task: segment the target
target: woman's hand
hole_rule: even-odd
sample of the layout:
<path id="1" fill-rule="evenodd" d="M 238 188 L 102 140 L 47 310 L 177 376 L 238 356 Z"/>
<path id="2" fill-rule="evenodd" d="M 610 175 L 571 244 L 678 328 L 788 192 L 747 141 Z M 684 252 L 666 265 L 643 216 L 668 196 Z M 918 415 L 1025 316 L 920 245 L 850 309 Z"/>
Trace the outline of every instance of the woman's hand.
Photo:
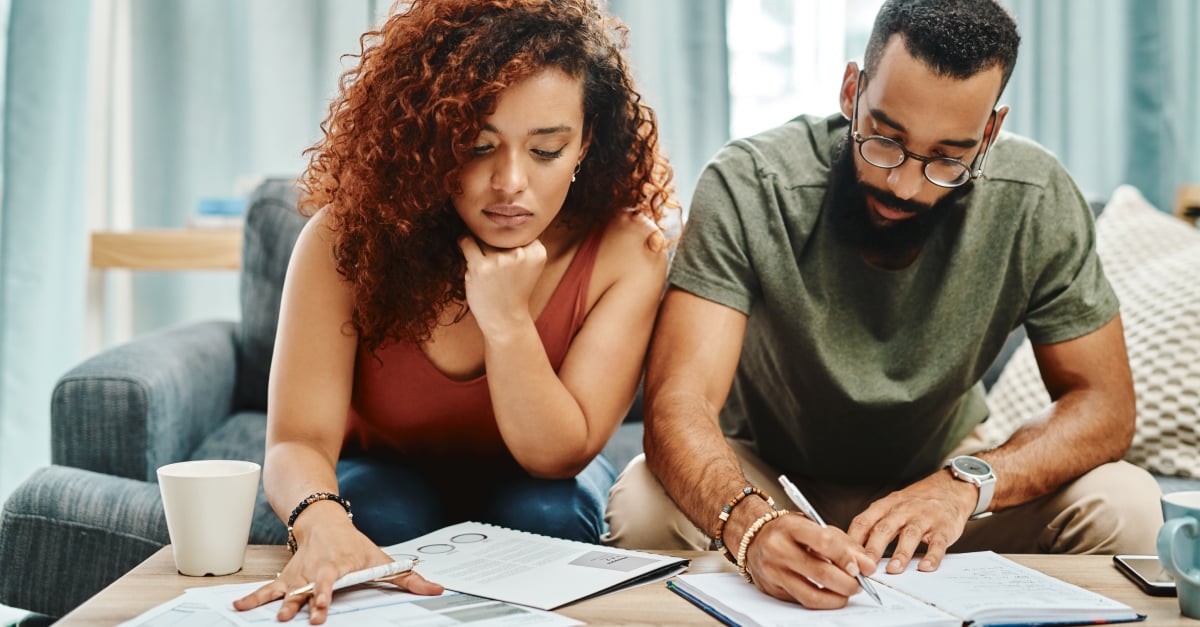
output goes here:
<path id="1" fill-rule="evenodd" d="M 290 621 L 308 602 L 310 624 L 321 624 L 325 622 L 333 594 L 332 586 L 335 580 L 347 573 L 387 563 L 393 560 L 360 532 L 352 527 L 335 529 L 313 529 L 309 535 L 275 580 L 233 603 L 236 610 L 245 611 L 276 600 L 284 599 L 276 618 L 281 622 Z M 414 571 L 409 571 L 386 581 L 412 593 L 426 595 L 439 595 L 445 590 L 442 586 L 428 581 Z M 311 595 L 296 595 L 284 598 L 287 593 L 309 583 L 315 584 Z"/>
<path id="2" fill-rule="evenodd" d="M 521 247 L 507 250 L 493 249 L 483 250 L 473 237 L 464 237 L 458 241 L 467 263 L 465 286 L 467 304 L 486 338 L 514 323 L 530 317 L 529 302 L 534 288 L 541 275 L 547 259 L 546 249 L 539 239 Z"/>

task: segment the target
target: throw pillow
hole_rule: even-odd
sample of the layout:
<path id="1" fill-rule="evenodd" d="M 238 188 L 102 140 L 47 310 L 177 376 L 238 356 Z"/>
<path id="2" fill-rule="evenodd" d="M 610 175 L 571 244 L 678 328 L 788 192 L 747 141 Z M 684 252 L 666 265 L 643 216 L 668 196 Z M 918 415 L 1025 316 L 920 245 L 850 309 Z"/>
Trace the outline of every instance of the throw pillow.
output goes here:
<path id="1" fill-rule="evenodd" d="M 1121 313 L 1137 399 L 1138 423 L 1134 439 L 1125 459 L 1154 473 L 1200 478 L 1200 279 L 1200 231 L 1152 207 L 1133 186 L 1119 187 L 1097 222 L 1097 249 L 1106 273 L 1121 302 Z M 977 431 L 990 447 L 1005 441 L 1021 423 L 1050 403 L 1028 340 L 1014 354 L 987 397 L 992 416 Z"/>

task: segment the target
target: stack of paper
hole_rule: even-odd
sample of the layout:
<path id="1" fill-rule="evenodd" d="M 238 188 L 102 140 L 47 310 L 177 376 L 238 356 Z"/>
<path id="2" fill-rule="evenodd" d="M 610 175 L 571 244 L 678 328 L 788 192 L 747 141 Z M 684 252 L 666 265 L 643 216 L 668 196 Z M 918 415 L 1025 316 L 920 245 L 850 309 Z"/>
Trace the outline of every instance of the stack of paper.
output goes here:
<path id="1" fill-rule="evenodd" d="M 367 584 L 336 592 L 325 624 L 334 627 L 341 625 L 352 627 L 393 627 L 397 624 L 447 624 L 468 623 L 473 626 L 486 627 L 505 625 L 539 625 L 551 627 L 583 624 L 567 617 L 548 612 L 470 595 L 448 591 L 440 596 L 423 596 L 411 594 L 385 584 Z M 202 625 L 206 627 L 264 625 L 277 623 L 276 616 L 282 602 L 278 601 L 242 613 L 234 609 L 231 602 L 252 592 L 268 581 L 188 589 L 184 594 L 169 602 L 162 604 L 123 624 L 130 627 L 161 627 L 181 625 Z M 308 625 L 308 611 L 302 610 L 291 622 Z"/>

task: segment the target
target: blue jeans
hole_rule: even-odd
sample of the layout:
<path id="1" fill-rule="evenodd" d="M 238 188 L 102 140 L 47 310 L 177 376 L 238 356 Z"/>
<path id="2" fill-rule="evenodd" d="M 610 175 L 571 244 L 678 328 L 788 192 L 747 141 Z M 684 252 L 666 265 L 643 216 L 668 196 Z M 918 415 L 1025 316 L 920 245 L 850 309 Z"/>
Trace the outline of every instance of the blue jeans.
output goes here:
<path id="1" fill-rule="evenodd" d="M 339 460 L 336 469 L 340 495 L 351 502 L 355 526 L 380 547 L 409 540 L 457 522 L 472 520 L 549 536 L 596 543 L 605 531 L 604 512 L 609 490 L 616 478 L 615 468 L 603 455 L 599 455 L 575 478 L 555 480 L 534 478 L 519 470 L 496 472 L 481 468 L 473 473 L 445 473 L 415 468 L 394 460 L 368 456 L 347 457 Z"/>

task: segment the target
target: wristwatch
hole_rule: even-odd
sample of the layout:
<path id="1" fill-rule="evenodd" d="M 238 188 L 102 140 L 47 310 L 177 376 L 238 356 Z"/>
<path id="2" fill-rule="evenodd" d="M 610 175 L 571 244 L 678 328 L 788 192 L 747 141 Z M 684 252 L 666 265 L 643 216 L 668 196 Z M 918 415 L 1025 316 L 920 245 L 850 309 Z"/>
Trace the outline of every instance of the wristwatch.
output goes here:
<path id="1" fill-rule="evenodd" d="M 991 467 L 985 460 L 972 456 L 964 455 L 950 459 L 946 466 L 954 478 L 963 481 L 976 485 L 979 489 L 977 505 L 968 520 L 974 520 L 991 515 L 987 510 L 990 505 L 993 496 L 996 478 Z"/>

